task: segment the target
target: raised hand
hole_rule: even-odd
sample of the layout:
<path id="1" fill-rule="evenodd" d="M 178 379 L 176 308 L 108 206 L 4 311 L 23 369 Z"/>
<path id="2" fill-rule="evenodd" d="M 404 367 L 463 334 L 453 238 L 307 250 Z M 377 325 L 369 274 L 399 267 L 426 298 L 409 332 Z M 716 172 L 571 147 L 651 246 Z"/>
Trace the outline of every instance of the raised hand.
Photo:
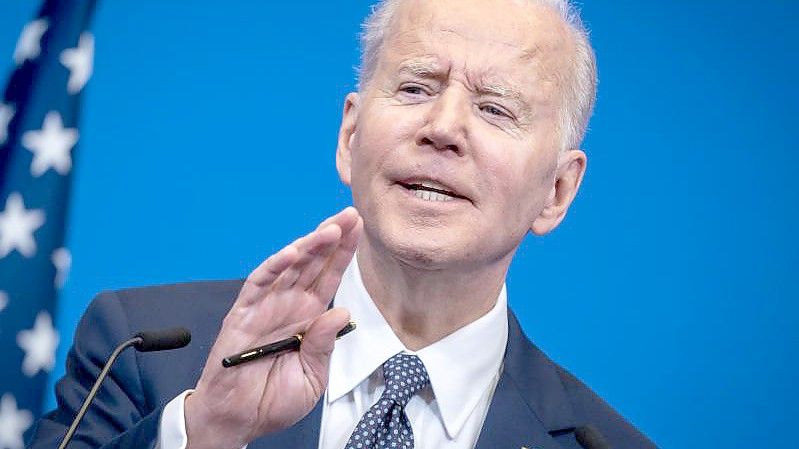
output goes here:
<path id="1" fill-rule="evenodd" d="M 322 222 L 317 229 L 287 246 L 267 259 L 249 275 L 234 304 L 225 319 L 194 392 L 187 397 L 184 409 L 189 448 L 225 448 L 238 449 L 259 436 L 289 427 L 311 411 L 326 389 L 329 357 L 334 345 L 335 335 L 349 321 L 349 313 L 342 309 L 328 309 L 342 276 L 354 253 L 362 228 L 362 220 L 354 208 L 350 207 Z M 221 362 L 223 358 L 247 349 L 289 337 L 300 332 L 305 333 L 300 350 L 258 360 L 229 368 L 223 368 Z"/>

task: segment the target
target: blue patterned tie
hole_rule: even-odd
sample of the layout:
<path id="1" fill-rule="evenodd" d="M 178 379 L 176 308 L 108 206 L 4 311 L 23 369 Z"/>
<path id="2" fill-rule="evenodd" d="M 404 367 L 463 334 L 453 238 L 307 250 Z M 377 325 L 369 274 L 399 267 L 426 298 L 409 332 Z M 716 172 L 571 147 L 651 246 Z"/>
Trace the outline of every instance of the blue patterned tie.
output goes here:
<path id="1" fill-rule="evenodd" d="M 404 410 L 405 404 L 420 390 L 429 384 L 429 377 L 423 364 L 417 356 L 400 353 L 392 357 L 382 365 L 385 382 L 385 390 L 377 403 L 366 412 L 357 425 L 344 449 L 372 449 L 376 448 L 395 449 L 412 449 L 414 445 L 414 439 L 412 429 Z"/>

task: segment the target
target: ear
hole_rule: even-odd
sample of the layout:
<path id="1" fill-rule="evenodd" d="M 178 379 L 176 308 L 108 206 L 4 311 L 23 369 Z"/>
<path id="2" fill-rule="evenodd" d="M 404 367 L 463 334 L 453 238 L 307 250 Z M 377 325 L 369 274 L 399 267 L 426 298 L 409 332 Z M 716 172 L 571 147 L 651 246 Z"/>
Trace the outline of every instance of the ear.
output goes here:
<path id="1" fill-rule="evenodd" d="M 540 236 L 549 233 L 558 226 L 565 216 L 567 211 L 576 195 L 584 175 L 588 158 L 582 150 L 569 150 L 560 154 L 558 158 L 558 166 L 556 170 L 556 175 L 553 187 L 542 211 L 532 224 L 531 231 L 535 234 Z"/>
<path id="2" fill-rule="evenodd" d="M 359 97 L 358 93 L 351 92 L 346 96 L 342 114 L 342 118 L 338 138 L 338 142 L 336 154 L 336 165 L 341 181 L 348 186 L 351 185 L 351 168 L 352 154 L 351 150 L 356 132 L 356 128 L 358 113 Z"/>

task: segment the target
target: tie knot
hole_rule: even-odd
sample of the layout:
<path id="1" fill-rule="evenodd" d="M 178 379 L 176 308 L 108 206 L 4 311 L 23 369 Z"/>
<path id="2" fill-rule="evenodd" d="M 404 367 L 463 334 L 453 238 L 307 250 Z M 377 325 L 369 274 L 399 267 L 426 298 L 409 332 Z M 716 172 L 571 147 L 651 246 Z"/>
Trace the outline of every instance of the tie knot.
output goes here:
<path id="1" fill-rule="evenodd" d="M 382 396 L 387 396 L 399 404 L 405 406 L 412 396 L 429 384 L 430 380 L 427 372 L 421 360 L 415 355 L 404 354 L 400 353 L 387 360 L 383 365 L 383 372 L 386 385 L 386 389 Z"/>

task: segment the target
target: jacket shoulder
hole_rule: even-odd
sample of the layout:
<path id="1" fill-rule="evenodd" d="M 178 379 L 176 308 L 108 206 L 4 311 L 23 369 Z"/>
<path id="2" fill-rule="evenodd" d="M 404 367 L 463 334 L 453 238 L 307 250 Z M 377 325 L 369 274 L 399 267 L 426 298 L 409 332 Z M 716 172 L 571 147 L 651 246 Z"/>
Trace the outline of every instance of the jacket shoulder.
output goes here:
<path id="1" fill-rule="evenodd" d="M 571 402 L 574 411 L 580 421 L 590 423 L 596 427 L 613 448 L 622 449 L 658 449 L 651 441 L 591 389 L 575 376 L 559 365 L 553 362 L 567 395 Z"/>
<path id="2" fill-rule="evenodd" d="M 242 285 L 243 280 L 225 280 L 221 281 L 203 281 L 130 288 L 101 293 L 93 302 L 92 306 L 103 306 L 102 301 L 116 301 L 132 329 L 151 329 L 176 326 L 184 326 L 194 331 L 213 323 L 221 324 L 221 320 L 232 305 Z M 218 330 L 218 325 L 212 328 Z"/>
<path id="3" fill-rule="evenodd" d="M 147 353 L 133 352 L 148 409 L 162 406 L 187 388 L 192 388 L 198 379 L 224 318 L 238 295 L 243 282 L 239 280 L 193 282 L 132 288 L 100 293 L 92 302 L 84 316 L 82 328 L 91 330 L 78 333 L 84 334 L 84 338 L 76 338 L 75 347 L 98 341 L 120 342 L 139 331 L 156 330 L 181 326 L 188 329 L 191 335 L 191 341 L 187 347 L 176 350 Z M 108 331 L 94 330 L 98 328 Z"/>
<path id="4" fill-rule="evenodd" d="M 111 292 L 122 300 L 138 302 L 140 306 L 146 303 L 158 303 L 162 304 L 166 302 L 179 303 L 178 305 L 186 305 L 191 304 L 195 305 L 202 304 L 208 301 L 218 301 L 222 298 L 235 297 L 243 284 L 243 280 L 236 279 L 228 280 L 198 281 L 136 287 L 121 289 Z"/>
<path id="5" fill-rule="evenodd" d="M 524 332 L 514 314 L 509 312 L 509 337 L 505 360 L 505 370 L 516 382 L 517 388 L 528 406 L 551 435 L 561 438 L 574 438 L 573 431 L 577 427 L 590 425 L 596 428 L 614 449 L 656 449 L 655 445 L 629 422 L 580 380 L 554 361 L 535 345 Z"/>
<path id="6" fill-rule="evenodd" d="M 221 281 L 217 282 L 198 282 L 102 292 L 92 301 L 81 319 L 68 355 L 65 374 L 56 385 L 58 408 L 45 415 L 37 425 L 31 446 L 36 448 L 55 447 L 74 416 L 113 348 L 139 331 L 178 326 L 188 327 L 192 334 L 192 343 L 187 347 L 179 350 L 144 353 L 128 350 L 121 353 L 79 428 L 74 441 L 97 447 L 153 447 L 162 407 L 179 393 L 195 384 L 222 319 L 241 288 L 242 281 Z"/>

